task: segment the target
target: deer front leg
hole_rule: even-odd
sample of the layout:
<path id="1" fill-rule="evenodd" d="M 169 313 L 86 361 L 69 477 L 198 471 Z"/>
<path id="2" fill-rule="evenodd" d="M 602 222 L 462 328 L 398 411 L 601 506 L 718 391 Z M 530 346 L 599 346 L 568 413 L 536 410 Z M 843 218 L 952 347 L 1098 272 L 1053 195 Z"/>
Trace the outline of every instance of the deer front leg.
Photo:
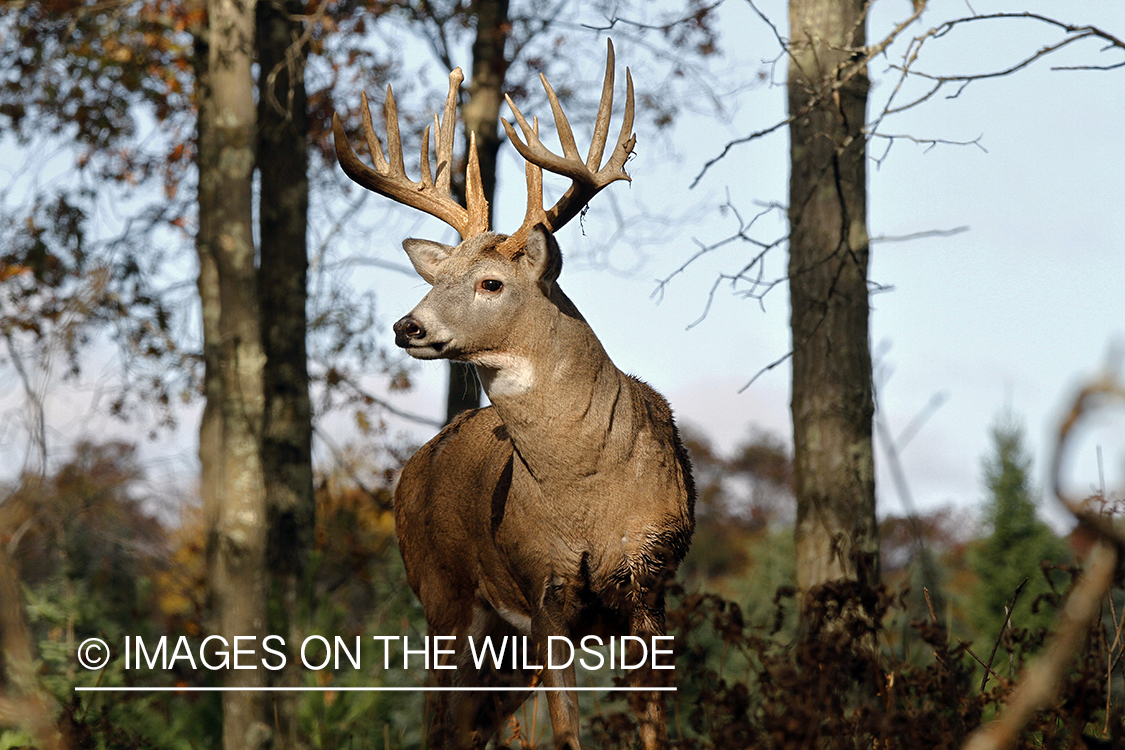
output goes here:
<path id="1" fill-rule="evenodd" d="M 662 692 L 641 690 L 629 693 L 631 705 L 637 716 L 641 750 L 664 750 L 668 744 L 666 709 Z M 662 611 L 654 611 L 644 607 L 637 607 L 630 616 L 630 633 L 641 638 L 651 650 L 654 643 L 652 636 L 663 636 L 665 631 Z M 653 658 L 650 652 L 642 666 L 630 671 L 628 681 L 631 688 L 663 687 L 669 683 L 668 671 L 652 669 Z M 636 642 L 629 642 L 629 664 L 636 664 L 642 656 L 641 647 Z"/>
<path id="2" fill-rule="evenodd" d="M 541 608 L 532 619 L 532 637 L 539 658 L 551 661 L 543 661 L 542 681 L 546 687 L 557 689 L 545 691 L 553 731 L 556 750 L 580 750 L 577 693 L 571 689 L 576 686 L 575 669 L 562 640 L 551 641 L 550 636 L 569 637 L 569 632 L 564 623 L 564 600 L 562 587 L 548 583 Z M 549 669 L 545 666 L 550 663 L 568 663 L 568 667 L 560 669 Z"/>
<path id="3" fill-rule="evenodd" d="M 467 749 L 484 748 L 500 732 L 503 725 L 529 695 L 525 691 L 502 692 L 465 692 L 453 691 L 449 699 L 449 713 L 456 728 L 457 747 Z M 527 687 L 532 676 L 524 670 L 508 668 L 506 660 L 485 659 L 481 670 L 476 669 L 466 638 L 460 638 L 457 647 L 455 685 L 518 688 Z M 495 644 L 507 644 L 514 653 L 518 633 L 489 606 L 479 603 L 474 608 L 474 617 L 468 633 L 483 651 L 485 639 L 491 638 Z M 517 663 L 513 653 L 511 664 Z"/>
<path id="4" fill-rule="evenodd" d="M 444 691 L 426 692 L 424 699 L 423 726 L 426 731 L 428 747 L 438 749 L 452 748 L 456 746 L 456 739 L 449 720 L 449 693 Z M 451 681 L 446 673 L 438 670 L 430 670 L 427 681 L 428 685 L 435 687 L 446 687 L 450 685 Z"/>

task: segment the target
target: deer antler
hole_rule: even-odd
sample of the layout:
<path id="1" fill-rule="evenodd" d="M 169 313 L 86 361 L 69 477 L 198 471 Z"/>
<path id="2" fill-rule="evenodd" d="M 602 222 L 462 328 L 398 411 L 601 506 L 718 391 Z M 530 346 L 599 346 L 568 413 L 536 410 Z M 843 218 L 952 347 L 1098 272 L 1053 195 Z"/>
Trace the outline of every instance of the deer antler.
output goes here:
<path id="1" fill-rule="evenodd" d="M 615 180 L 632 180 L 624 170 L 624 165 L 635 145 L 636 138 L 632 131 L 634 115 L 634 99 L 631 75 L 627 67 L 627 101 L 620 135 L 607 164 L 599 168 L 608 134 L 612 107 L 615 61 L 613 45 L 609 40 L 606 70 L 598 113 L 589 153 L 585 161 L 579 155 L 570 126 L 553 89 L 541 73 L 540 79 L 550 102 L 563 152 L 561 156 L 552 152 L 543 145 L 538 136 L 538 121 L 531 126 L 509 96 L 505 97 L 523 133 L 522 140 L 507 119 L 501 119 L 511 142 L 527 162 L 526 171 L 528 202 L 526 216 L 520 228 L 499 246 L 498 250 L 510 257 L 518 253 L 532 228 L 542 222 L 553 233 L 577 215 L 595 194 Z M 544 168 L 554 173 L 570 178 L 573 184 L 550 210 L 543 209 L 542 200 L 542 172 Z"/>
<path id="2" fill-rule="evenodd" d="M 449 90 L 441 122 L 434 114 L 434 138 L 437 158 L 436 177 L 431 172 L 429 162 L 429 126 L 427 126 L 421 147 L 421 178 L 419 182 L 411 181 L 405 174 L 395 101 L 389 85 L 384 107 L 387 132 L 389 161 L 384 155 L 381 143 L 373 128 L 366 94 L 362 94 L 362 117 L 365 137 L 374 162 L 374 168 L 363 163 L 351 148 L 337 116 L 333 114 L 333 130 L 337 157 L 345 173 L 358 184 L 402 204 L 421 210 L 449 224 L 465 239 L 488 230 L 488 204 L 483 191 L 474 136 L 471 134 L 466 180 L 466 208 L 460 205 L 450 197 L 451 172 L 457 93 L 464 78 L 461 68 L 457 68 L 449 75 Z"/>

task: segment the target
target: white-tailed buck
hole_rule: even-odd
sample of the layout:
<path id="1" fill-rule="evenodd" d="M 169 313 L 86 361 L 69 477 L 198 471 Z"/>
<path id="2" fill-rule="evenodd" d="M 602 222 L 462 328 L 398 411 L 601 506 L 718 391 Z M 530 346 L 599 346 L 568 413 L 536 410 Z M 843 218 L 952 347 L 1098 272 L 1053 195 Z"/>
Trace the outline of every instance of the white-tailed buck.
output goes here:
<path id="1" fill-rule="evenodd" d="M 612 43 L 590 153 L 582 159 L 553 89 L 543 78 L 564 153 L 551 153 L 509 98 L 523 138 L 504 120 L 508 137 L 527 162 L 528 209 L 522 226 L 511 236 L 491 232 L 473 142 L 470 146 L 465 208 L 449 197 L 457 91 L 464 76 L 454 70 L 441 123 L 435 115 L 436 173 L 431 175 L 428 126 L 421 149 L 421 182 L 405 177 L 394 99 L 388 86 L 385 108 L 389 154 L 385 158 L 363 97 L 363 125 L 374 169 L 354 154 L 338 120 L 333 123 L 337 154 L 345 173 L 360 185 L 444 220 L 462 235 L 457 247 L 411 238 L 402 243 L 414 267 L 432 287 L 419 304 L 395 325 L 396 344 L 418 359 L 446 358 L 474 363 L 492 406 L 461 414 L 405 464 L 395 495 L 396 530 L 409 581 L 422 603 L 431 636 L 454 636 L 440 645 L 455 654 L 430 675 L 435 687 L 484 686 L 530 687 L 536 676 L 521 665 L 566 661 L 564 637 L 576 644 L 586 634 L 651 636 L 664 634 L 664 587 L 687 551 L 693 528 L 694 489 L 689 462 L 666 401 L 650 387 L 617 369 L 584 319 L 556 283 L 563 261 L 552 234 L 576 215 L 596 193 L 613 181 L 629 178 L 623 167 L 634 145 L 632 81 L 627 72 L 627 104 L 620 135 L 605 166 L 600 167 L 612 109 L 614 62 Z M 427 693 L 431 747 L 484 747 L 528 693 L 455 691 Z M 541 670 L 548 706 L 557 747 L 579 747 L 574 663 L 567 668 Z M 527 636 L 531 645 L 515 665 L 477 669 L 468 646 L 470 636 L 479 647 L 484 637 Z M 630 695 L 639 715 L 641 745 L 648 750 L 667 744 L 663 695 L 639 690 Z M 551 209 L 543 208 L 542 170 L 568 177 L 573 184 Z M 631 687 L 667 685 L 669 672 L 651 670 L 651 663 L 630 673 Z M 610 686 L 610 676 L 602 673 L 598 685 Z"/>

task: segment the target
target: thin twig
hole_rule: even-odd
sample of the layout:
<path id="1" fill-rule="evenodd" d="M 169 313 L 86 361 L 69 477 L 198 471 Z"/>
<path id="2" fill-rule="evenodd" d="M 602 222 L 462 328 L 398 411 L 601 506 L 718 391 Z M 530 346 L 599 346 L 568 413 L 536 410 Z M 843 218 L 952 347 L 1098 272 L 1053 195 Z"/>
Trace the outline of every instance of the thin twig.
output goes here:
<path id="1" fill-rule="evenodd" d="M 959 639 L 958 642 L 973 659 L 977 661 L 985 670 L 999 681 L 1002 681 L 1001 677 L 991 670 L 991 668 L 971 649 L 971 645 L 966 641 Z"/>
<path id="2" fill-rule="evenodd" d="M 1008 607 L 1006 607 L 1006 614 L 1004 622 L 990 654 L 985 675 L 983 675 L 980 690 L 982 694 L 985 689 L 989 674 L 992 673 L 991 667 L 996 653 L 1005 633 L 1009 626 L 1012 614 L 1021 591 L 1028 581 L 1026 576 L 1023 581 L 1018 585 Z"/>
<path id="3" fill-rule="evenodd" d="M 949 237 L 969 231 L 970 227 L 965 225 L 953 228 L 944 230 L 937 229 L 920 231 L 903 235 L 881 235 L 869 238 L 869 244 L 885 243 L 904 242 L 927 238 L 938 237 Z"/>
<path id="4" fill-rule="evenodd" d="M 760 376 L 773 369 L 792 357 L 794 351 L 790 350 L 786 354 L 762 368 L 745 384 L 736 392 L 740 394 L 749 388 Z"/>

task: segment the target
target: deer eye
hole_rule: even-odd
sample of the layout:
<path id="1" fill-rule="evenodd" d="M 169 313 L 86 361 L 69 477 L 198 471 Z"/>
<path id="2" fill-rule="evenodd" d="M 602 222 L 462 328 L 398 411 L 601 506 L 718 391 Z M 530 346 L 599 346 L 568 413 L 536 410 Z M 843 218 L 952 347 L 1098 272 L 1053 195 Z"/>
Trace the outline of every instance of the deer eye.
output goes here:
<path id="1" fill-rule="evenodd" d="M 503 282 L 496 279 L 485 279 L 478 282 L 478 289 L 491 293 L 498 293 L 503 287 Z"/>

